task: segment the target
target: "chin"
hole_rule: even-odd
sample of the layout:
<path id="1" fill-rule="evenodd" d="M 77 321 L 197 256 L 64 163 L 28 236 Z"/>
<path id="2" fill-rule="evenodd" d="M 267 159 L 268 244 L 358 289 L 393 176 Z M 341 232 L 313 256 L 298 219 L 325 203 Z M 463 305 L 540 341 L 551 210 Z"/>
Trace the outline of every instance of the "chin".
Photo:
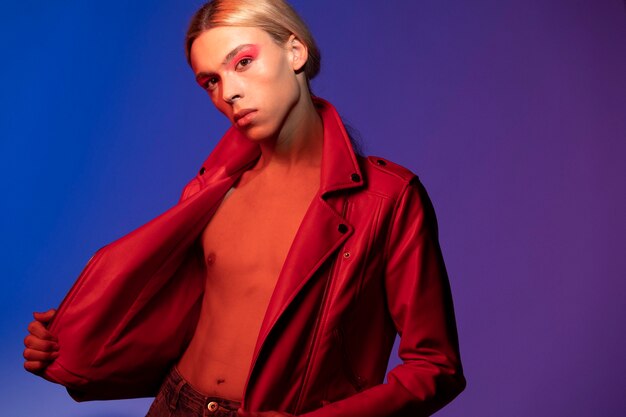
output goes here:
<path id="1" fill-rule="evenodd" d="M 247 128 L 240 129 L 240 131 L 245 137 L 254 142 L 260 142 L 271 139 L 276 136 L 275 131 L 261 126 L 251 126 Z"/>

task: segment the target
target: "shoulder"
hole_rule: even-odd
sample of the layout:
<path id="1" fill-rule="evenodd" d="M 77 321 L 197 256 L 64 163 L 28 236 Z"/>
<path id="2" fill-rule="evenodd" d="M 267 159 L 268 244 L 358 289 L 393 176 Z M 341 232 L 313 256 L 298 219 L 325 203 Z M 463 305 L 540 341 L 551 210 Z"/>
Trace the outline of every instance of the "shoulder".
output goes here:
<path id="1" fill-rule="evenodd" d="M 367 190 L 373 192 L 387 196 L 398 198 L 411 185 L 418 184 L 419 180 L 418 176 L 408 168 L 384 158 L 376 156 L 358 156 L 359 163 L 366 180 Z"/>
<path id="2" fill-rule="evenodd" d="M 367 176 L 366 191 L 390 200 L 390 204 L 393 208 L 393 223 L 402 229 L 406 229 L 411 224 L 420 224 L 427 229 L 436 237 L 438 233 L 438 225 L 434 207 L 427 191 L 417 174 L 403 166 L 383 158 L 375 156 L 359 157 L 362 164 L 363 173 Z"/>

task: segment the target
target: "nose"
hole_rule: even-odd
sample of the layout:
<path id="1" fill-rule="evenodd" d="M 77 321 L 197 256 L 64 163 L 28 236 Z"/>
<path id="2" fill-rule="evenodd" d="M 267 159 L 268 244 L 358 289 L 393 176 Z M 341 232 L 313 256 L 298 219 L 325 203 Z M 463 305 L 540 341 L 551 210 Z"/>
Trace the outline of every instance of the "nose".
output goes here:
<path id="1" fill-rule="evenodd" d="M 242 96 L 238 95 L 234 95 L 231 97 L 224 97 L 224 100 L 230 104 L 233 104 Z"/>
<path id="2" fill-rule="evenodd" d="M 223 100 L 228 103 L 232 104 L 243 97 L 240 84 L 236 80 L 230 79 L 229 80 L 223 79 L 222 84 L 222 92 Z"/>

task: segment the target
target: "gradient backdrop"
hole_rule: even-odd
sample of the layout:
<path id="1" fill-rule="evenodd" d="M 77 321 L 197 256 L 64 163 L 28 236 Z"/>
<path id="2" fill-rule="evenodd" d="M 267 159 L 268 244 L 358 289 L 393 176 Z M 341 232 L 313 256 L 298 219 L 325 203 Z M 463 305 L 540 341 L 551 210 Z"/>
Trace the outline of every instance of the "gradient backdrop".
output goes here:
<path id="1" fill-rule="evenodd" d="M 438 211 L 442 244 L 454 294 L 463 359 L 468 381 L 466 392 L 437 415 L 483 417 L 626 416 L 626 286 L 625 203 L 626 111 L 626 12 L 623 0 L 292 1 L 307 20 L 323 51 L 323 71 L 313 85 L 317 94 L 330 100 L 360 133 L 367 153 L 394 159 L 420 175 Z M 56 306 L 93 252 L 170 207 L 228 125 L 194 81 L 184 58 L 182 42 L 188 20 L 201 1 L 69 1 L 2 2 L 0 17 L 0 113 L 2 281 L 0 296 L 0 416 L 50 416 L 121 417 L 143 416 L 149 404 L 148 399 L 74 404 L 62 388 L 22 371 L 22 342 L 32 311 Z"/>

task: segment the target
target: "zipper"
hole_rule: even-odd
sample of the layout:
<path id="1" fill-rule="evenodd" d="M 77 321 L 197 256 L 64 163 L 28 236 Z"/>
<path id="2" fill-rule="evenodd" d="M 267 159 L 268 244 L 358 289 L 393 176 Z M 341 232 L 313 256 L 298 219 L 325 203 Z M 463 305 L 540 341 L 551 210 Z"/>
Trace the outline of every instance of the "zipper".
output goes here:
<path id="1" fill-rule="evenodd" d="M 302 400 L 302 395 L 308 382 L 313 359 L 315 355 L 315 348 L 317 344 L 319 333 L 322 326 L 322 322 L 325 317 L 329 307 L 327 307 L 330 290 L 332 285 L 333 277 L 336 268 L 337 260 L 335 259 L 330 270 L 322 298 L 321 304 L 313 333 L 312 339 L 307 357 L 307 366 L 296 404 L 295 411 L 296 415 L 299 414 Z"/>
<path id="2" fill-rule="evenodd" d="M 300 391 L 298 395 L 294 412 L 296 415 L 299 414 L 303 399 L 302 395 L 308 382 L 312 364 L 315 354 L 315 348 L 317 345 L 320 330 L 330 307 L 328 301 L 334 279 L 336 269 L 339 257 L 335 256 L 334 260 L 331 266 L 325 286 L 318 315 L 314 329 L 311 344 L 307 358 L 307 365 Z M 348 202 L 346 198 L 343 205 L 341 216 L 345 218 Z"/>

